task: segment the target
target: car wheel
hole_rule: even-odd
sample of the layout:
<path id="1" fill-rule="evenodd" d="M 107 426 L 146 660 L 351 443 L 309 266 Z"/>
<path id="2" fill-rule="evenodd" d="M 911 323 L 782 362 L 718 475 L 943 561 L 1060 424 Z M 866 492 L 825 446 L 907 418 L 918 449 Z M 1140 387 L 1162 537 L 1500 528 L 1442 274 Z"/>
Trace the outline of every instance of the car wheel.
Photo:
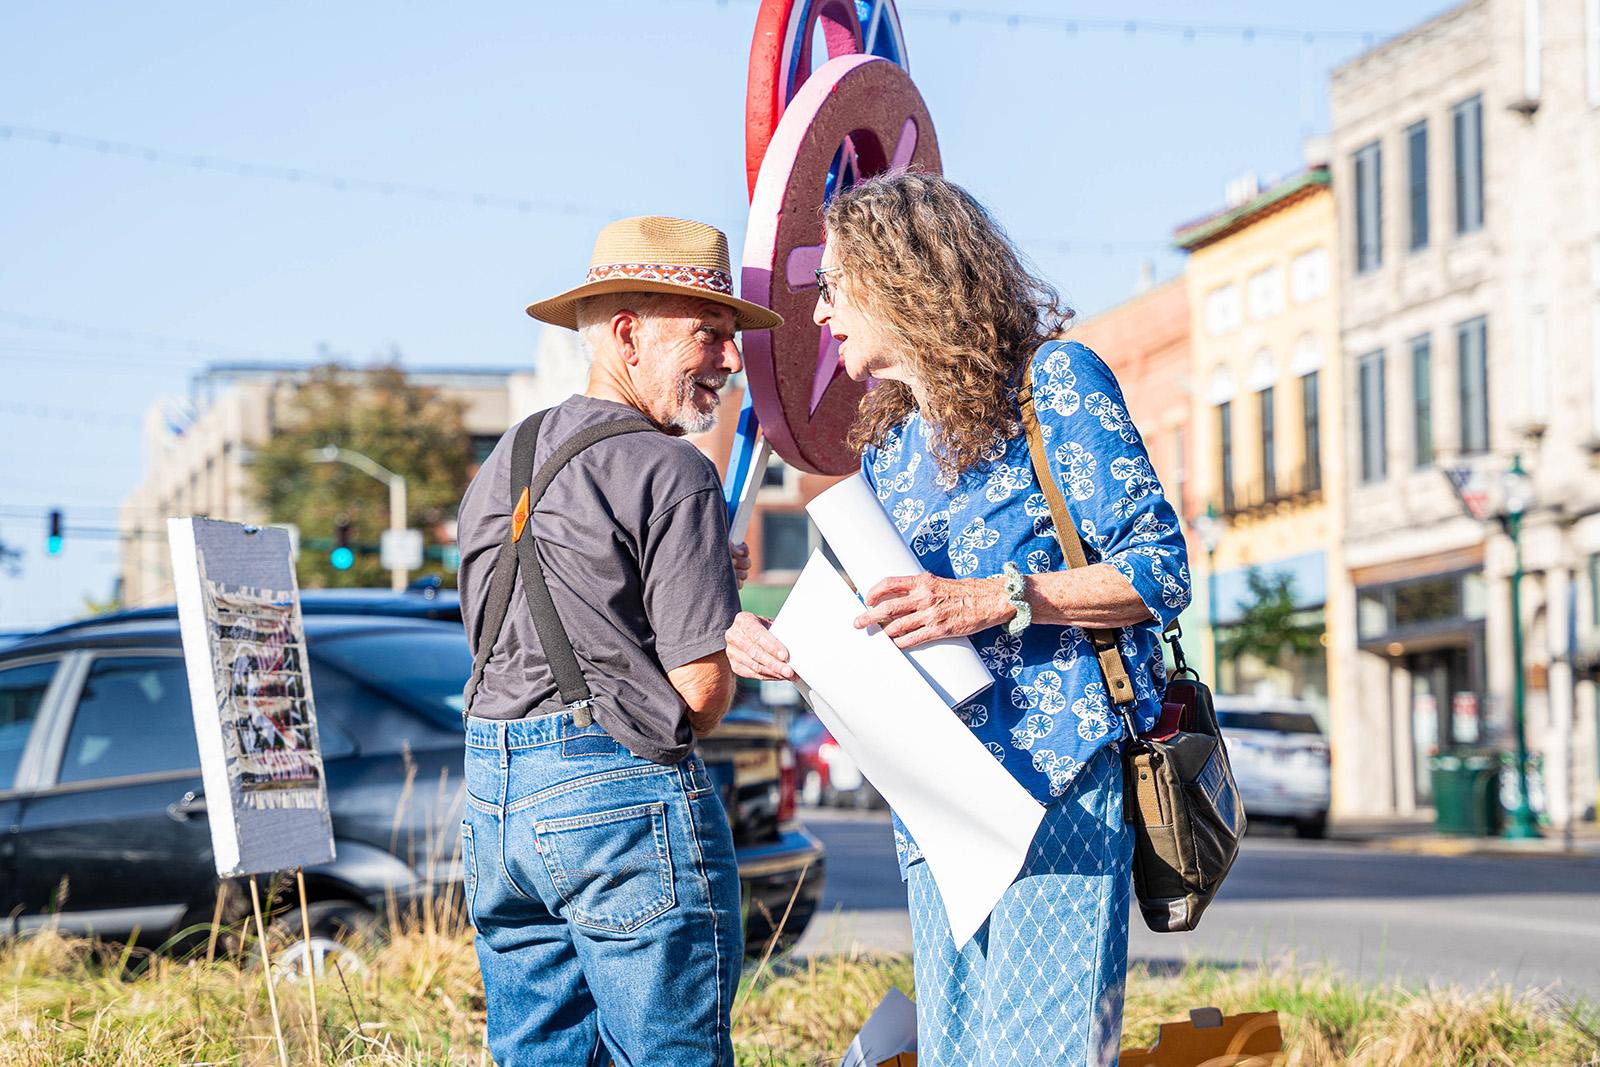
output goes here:
<path id="1" fill-rule="evenodd" d="M 305 940 L 300 908 L 296 907 L 275 917 L 269 928 L 269 937 L 273 943 L 272 966 L 274 981 L 302 981 L 309 970 L 320 976 L 337 970 L 347 975 L 360 971 L 364 963 L 355 948 L 375 930 L 376 917 L 368 908 L 342 899 L 311 902 L 308 908 L 310 941 Z"/>
<path id="2" fill-rule="evenodd" d="M 1327 828 L 1327 815 L 1325 812 L 1314 816 L 1299 818 L 1294 821 L 1294 830 L 1297 837 L 1304 839 L 1321 839 L 1326 836 Z"/>

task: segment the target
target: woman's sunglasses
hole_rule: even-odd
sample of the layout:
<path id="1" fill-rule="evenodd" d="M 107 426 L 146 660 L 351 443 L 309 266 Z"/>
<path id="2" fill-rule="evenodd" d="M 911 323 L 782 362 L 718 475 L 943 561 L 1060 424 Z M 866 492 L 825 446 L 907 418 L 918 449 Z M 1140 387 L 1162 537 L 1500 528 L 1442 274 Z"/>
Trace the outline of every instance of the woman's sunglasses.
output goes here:
<path id="1" fill-rule="evenodd" d="M 815 275 L 819 294 L 822 302 L 832 307 L 832 290 L 826 278 L 827 273 L 839 271 L 839 267 L 825 268 L 815 268 Z"/>

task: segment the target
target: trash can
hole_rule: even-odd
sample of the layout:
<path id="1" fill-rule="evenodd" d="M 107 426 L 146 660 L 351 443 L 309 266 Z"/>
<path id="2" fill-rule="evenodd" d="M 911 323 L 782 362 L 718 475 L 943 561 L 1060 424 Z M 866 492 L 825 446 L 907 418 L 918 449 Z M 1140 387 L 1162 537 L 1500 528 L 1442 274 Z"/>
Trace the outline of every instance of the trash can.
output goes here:
<path id="1" fill-rule="evenodd" d="M 1476 836 L 1495 836 L 1501 831 L 1502 811 L 1498 793 L 1499 761 L 1494 753 L 1456 751 L 1436 754 L 1430 758 L 1429 765 L 1434 798 L 1436 828 L 1439 832 Z"/>

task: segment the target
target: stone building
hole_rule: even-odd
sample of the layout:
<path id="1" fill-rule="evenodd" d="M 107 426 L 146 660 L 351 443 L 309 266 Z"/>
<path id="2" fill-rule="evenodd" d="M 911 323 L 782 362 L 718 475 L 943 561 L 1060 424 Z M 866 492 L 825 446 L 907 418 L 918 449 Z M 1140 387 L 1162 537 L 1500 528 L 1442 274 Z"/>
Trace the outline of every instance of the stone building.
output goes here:
<path id="1" fill-rule="evenodd" d="M 1338 632 L 1360 759 L 1345 763 L 1343 791 L 1356 815 L 1407 815 L 1433 804 L 1428 758 L 1439 750 L 1510 747 L 1514 729 L 1513 628 L 1525 636 L 1526 732 L 1536 759 L 1536 803 L 1558 827 L 1593 809 L 1596 769 L 1594 685 L 1577 677 L 1600 622 L 1600 475 L 1594 459 L 1600 444 L 1600 9 L 1593 0 L 1471 0 L 1339 67 L 1332 77 L 1333 164 L 1339 204 L 1341 319 L 1347 483 L 1343 547 L 1355 601 Z M 1517 485 L 1505 477 L 1514 460 L 1531 475 L 1523 532 L 1522 616 L 1510 616 L 1513 547 L 1501 523 L 1469 515 L 1444 472 L 1451 469 L 1492 512 L 1505 510 Z"/>
<path id="2" fill-rule="evenodd" d="M 188 403 L 159 402 L 146 411 L 143 436 L 144 478 L 122 502 L 119 524 L 121 548 L 121 600 L 130 607 L 170 602 L 173 596 L 170 555 L 166 538 L 167 517 L 194 515 L 241 522 L 265 522 L 267 518 L 253 499 L 247 463 L 251 449 L 270 438 L 293 394 L 293 385 L 310 368 L 276 365 L 216 365 L 196 375 Z M 510 421 L 513 373 L 507 369 L 463 368 L 415 368 L 406 372 L 413 381 L 438 388 L 446 397 L 465 403 L 464 421 L 477 457 L 485 457 Z"/>

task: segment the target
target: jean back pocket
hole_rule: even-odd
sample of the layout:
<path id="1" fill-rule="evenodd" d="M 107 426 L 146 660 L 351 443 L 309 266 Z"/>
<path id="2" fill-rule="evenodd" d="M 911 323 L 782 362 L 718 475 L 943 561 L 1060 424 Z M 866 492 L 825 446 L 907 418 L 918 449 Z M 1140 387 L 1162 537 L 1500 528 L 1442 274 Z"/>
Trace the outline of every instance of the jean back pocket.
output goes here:
<path id="1" fill-rule="evenodd" d="M 536 845 L 556 890 L 568 908 L 568 918 L 576 924 L 614 933 L 632 933 L 670 909 L 675 902 L 672 862 L 667 832 L 665 803 L 654 802 L 608 811 L 540 821 L 535 825 Z"/>

